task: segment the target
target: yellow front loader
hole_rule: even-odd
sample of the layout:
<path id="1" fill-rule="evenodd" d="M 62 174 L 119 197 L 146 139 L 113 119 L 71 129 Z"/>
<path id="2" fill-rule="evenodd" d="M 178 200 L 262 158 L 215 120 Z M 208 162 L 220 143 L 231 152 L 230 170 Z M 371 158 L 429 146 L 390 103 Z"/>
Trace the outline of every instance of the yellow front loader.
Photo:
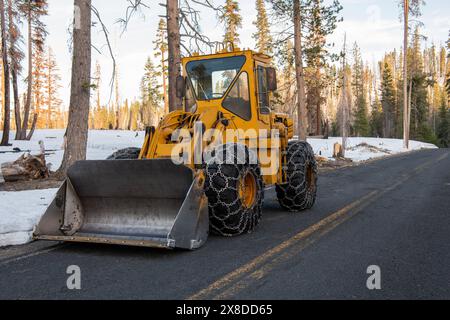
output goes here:
<path id="1" fill-rule="evenodd" d="M 276 73 L 268 56 L 248 50 L 241 51 L 230 48 L 212 55 L 185 57 L 182 62 L 184 75 L 177 80 L 177 94 L 183 101 L 183 111 L 172 112 L 163 119 L 157 128 L 147 128 L 143 148 L 120 150 L 107 160 L 78 162 L 69 170 L 67 179 L 35 230 L 34 239 L 102 243 L 150 247 L 197 249 L 205 243 L 210 231 L 223 236 L 234 236 L 254 231 L 261 219 L 265 189 L 275 185 L 279 204 L 287 210 L 295 212 L 311 208 L 315 202 L 317 186 L 317 166 L 312 148 L 305 142 L 293 141 L 293 120 L 286 115 L 273 112 L 271 104 L 272 93 L 277 89 Z"/>

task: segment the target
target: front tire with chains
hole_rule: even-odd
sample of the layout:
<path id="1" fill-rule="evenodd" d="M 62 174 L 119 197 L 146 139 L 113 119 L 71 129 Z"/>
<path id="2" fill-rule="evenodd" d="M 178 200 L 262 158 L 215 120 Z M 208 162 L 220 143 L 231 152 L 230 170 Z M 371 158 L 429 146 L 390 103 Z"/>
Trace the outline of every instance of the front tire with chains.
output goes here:
<path id="1" fill-rule="evenodd" d="M 205 192 L 209 202 L 210 220 L 211 231 L 216 234 L 230 237 L 252 232 L 260 222 L 264 197 L 264 184 L 256 155 L 243 145 L 237 144 L 227 144 L 218 147 L 214 150 L 212 158 L 207 162 L 205 170 L 206 175 Z"/>
<path id="2" fill-rule="evenodd" d="M 312 147 L 306 142 L 293 141 L 289 143 L 287 151 L 287 161 L 286 166 L 283 170 L 287 180 L 286 184 L 280 184 L 276 186 L 277 197 L 281 206 L 286 209 L 292 212 L 298 212 L 304 210 L 310 209 L 315 205 L 317 191 L 318 167 Z"/>

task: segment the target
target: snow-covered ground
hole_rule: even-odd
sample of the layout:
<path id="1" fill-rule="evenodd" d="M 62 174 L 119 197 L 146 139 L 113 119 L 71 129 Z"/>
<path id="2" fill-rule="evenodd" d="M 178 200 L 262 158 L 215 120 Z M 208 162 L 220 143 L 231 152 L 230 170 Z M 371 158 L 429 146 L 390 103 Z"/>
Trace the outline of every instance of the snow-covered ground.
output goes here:
<path id="1" fill-rule="evenodd" d="M 16 192 L 0 192 L 0 246 L 15 245 L 23 244 L 29 242 L 31 239 L 33 227 L 37 224 L 44 213 L 47 207 L 53 199 L 57 190 L 55 189 L 50 189 L 46 190 L 39 190 Z"/>
<path id="2" fill-rule="evenodd" d="M 369 138 L 348 138 L 345 157 L 357 162 L 365 161 L 367 160 L 412 151 L 424 149 L 434 149 L 438 148 L 434 145 L 426 143 L 414 141 L 410 141 L 410 149 L 408 150 L 403 148 L 403 140 L 395 139 Z M 312 146 L 316 155 L 320 155 L 333 161 L 332 155 L 333 157 L 334 144 L 338 143 L 342 144 L 342 138 L 329 138 L 328 140 L 318 139 L 309 139 L 308 141 Z"/>
<path id="3" fill-rule="evenodd" d="M 0 192 L 0 247 L 5 246 L 22 244 L 30 242 L 33 228 L 38 222 L 57 192 L 54 188 L 46 190 L 41 190 L 17 192 Z M 45 146 L 48 151 L 47 162 L 52 164 L 54 170 L 60 165 L 63 154 L 62 150 L 64 130 L 38 130 L 31 141 L 23 142 L 15 142 L 11 134 L 12 147 L 0 147 L 0 163 L 15 161 L 22 153 L 1 153 L 5 151 L 11 151 L 15 148 L 19 148 L 22 152 L 39 153 L 39 140 L 44 141 Z M 144 137 L 144 132 L 114 131 L 90 131 L 88 143 L 88 160 L 104 159 L 115 151 L 128 147 L 141 147 Z M 402 141 L 393 139 L 361 138 L 349 138 L 346 156 L 357 162 L 379 157 L 405 152 Z M 333 147 L 336 142 L 342 143 L 340 138 L 331 138 L 327 140 L 311 139 L 309 140 L 316 154 L 331 159 L 333 152 Z M 410 150 L 437 148 L 433 145 L 412 141 Z"/>
<path id="4" fill-rule="evenodd" d="M 63 155 L 63 143 L 65 130 L 37 130 L 34 135 L 31 141 L 14 141 L 14 134 L 11 134 L 10 143 L 14 145 L 11 147 L 0 147 L 0 163 L 16 161 L 22 153 L 1 153 L 4 151 L 13 151 L 14 148 L 18 148 L 24 152 L 39 153 L 39 141 L 43 141 L 45 146 L 46 150 L 50 150 L 49 154 L 46 158 L 48 163 L 52 164 L 52 169 L 58 168 L 61 163 Z M 119 131 L 96 131 L 89 131 L 88 147 L 87 158 L 93 160 L 97 160 L 104 159 L 117 150 L 129 147 L 141 147 L 145 137 L 145 132 Z"/>

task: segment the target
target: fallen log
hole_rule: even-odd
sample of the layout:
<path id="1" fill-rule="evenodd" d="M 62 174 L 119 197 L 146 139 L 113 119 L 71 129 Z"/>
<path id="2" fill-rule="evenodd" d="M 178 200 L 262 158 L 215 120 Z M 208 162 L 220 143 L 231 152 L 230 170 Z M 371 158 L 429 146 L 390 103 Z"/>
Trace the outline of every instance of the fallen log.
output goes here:
<path id="1" fill-rule="evenodd" d="M 50 172 L 45 159 L 45 149 L 41 141 L 40 143 L 41 149 L 41 153 L 38 155 L 32 155 L 29 153 L 25 153 L 20 156 L 17 160 L 13 162 L 5 163 L 1 164 L 0 169 L 0 183 L 22 181 L 27 180 L 31 180 L 44 179 L 49 177 Z"/>

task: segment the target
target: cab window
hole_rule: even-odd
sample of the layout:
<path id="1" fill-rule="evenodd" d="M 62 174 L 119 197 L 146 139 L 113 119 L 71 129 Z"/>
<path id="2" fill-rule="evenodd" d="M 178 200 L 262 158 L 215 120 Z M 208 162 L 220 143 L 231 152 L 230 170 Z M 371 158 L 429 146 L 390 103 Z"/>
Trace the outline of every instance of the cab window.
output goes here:
<path id="1" fill-rule="evenodd" d="M 234 57 L 210 59 L 206 60 L 194 61 L 189 62 L 186 67 L 188 76 L 192 84 L 196 96 L 198 100 L 207 100 L 222 99 L 225 93 L 226 93 L 245 63 L 246 59 L 245 56 L 234 56 Z"/>
<path id="2" fill-rule="evenodd" d="M 189 110 L 190 112 L 195 105 L 196 105 L 196 101 L 192 86 L 191 85 L 189 81 L 187 81 L 186 88 L 185 107 L 185 111 L 189 112 Z"/>
<path id="3" fill-rule="evenodd" d="M 258 89 L 258 100 L 259 110 L 260 114 L 270 114 L 271 110 L 270 109 L 269 95 L 267 83 L 267 75 L 266 68 L 261 66 L 257 67 Z"/>
<path id="4" fill-rule="evenodd" d="M 242 72 L 241 74 L 234 84 L 226 98 L 224 100 L 222 104 L 224 108 L 240 117 L 241 118 L 248 121 L 251 120 L 250 92 L 249 89 L 249 80 L 247 72 Z"/>

